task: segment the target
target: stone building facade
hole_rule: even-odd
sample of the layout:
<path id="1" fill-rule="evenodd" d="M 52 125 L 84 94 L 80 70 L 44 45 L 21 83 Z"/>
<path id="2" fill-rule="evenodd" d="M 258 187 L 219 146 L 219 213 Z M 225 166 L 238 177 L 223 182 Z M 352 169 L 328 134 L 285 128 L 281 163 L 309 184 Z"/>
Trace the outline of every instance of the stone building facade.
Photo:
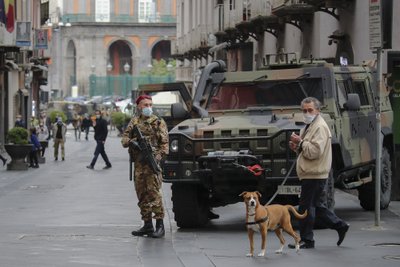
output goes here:
<path id="1" fill-rule="evenodd" d="M 146 70 L 152 62 L 152 59 L 163 59 L 168 60 L 171 56 L 170 42 L 176 38 L 176 0 L 88 0 L 65 0 L 51 3 L 49 9 L 49 21 L 43 27 L 48 29 L 50 37 L 48 54 L 51 59 L 49 66 L 48 84 L 47 89 L 54 98 L 60 98 L 74 94 L 83 95 L 89 95 L 89 76 L 93 74 L 97 76 L 118 75 L 126 74 L 131 75 L 137 75 L 142 70 Z M 74 93 L 72 87 L 76 88 Z"/>
<path id="2" fill-rule="evenodd" d="M 340 64 L 340 59 L 348 64 L 361 64 L 366 61 L 373 60 L 377 57 L 369 45 L 369 1 L 361 0 L 260 0 L 215 0 L 211 1 L 191 0 L 178 0 L 177 7 L 177 36 L 172 48 L 174 56 L 180 60 L 180 66 L 177 70 L 177 77 L 181 80 L 192 80 L 195 70 L 214 59 L 225 59 L 229 70 L 249 70 L 261 68 L 266 55 L 287 52 L 292 52 L 303 58 L 311 57 L 326 60 Z M 382 58 L 383 64 L 383 73 L 390 73 L 392 67 L 400 62 L 400 19 L 395 10 L 400 10 L 400 2 L 391 0 L 379 0 L 386 8 L 384 28 L 391 38 L 390 48 L 385 50 Z"/>

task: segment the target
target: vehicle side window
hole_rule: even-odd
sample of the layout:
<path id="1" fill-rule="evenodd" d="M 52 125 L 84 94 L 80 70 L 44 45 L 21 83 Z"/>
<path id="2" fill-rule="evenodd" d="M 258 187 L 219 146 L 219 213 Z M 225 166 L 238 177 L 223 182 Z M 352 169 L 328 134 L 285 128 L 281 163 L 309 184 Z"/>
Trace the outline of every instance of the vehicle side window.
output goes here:
<path id="1" fill-rule="evenodd" d="M 338 82 L 337 80 L 338 96 L 338 102 L 341 109 L 343 109 L 345 104 L 347 100 L 347 94 L 345 86 L 345 82 L 343 80 L 339 80 Z"/>
<path id="2" fill-rule="evenodd" d="M 364 81 L 353 81 L 353 85 L 354 93 L 356 93 L 359 95 L 360 99 L 361 106 L 365 105 L 369 105 L 368 97 L 367 94 Z"/>

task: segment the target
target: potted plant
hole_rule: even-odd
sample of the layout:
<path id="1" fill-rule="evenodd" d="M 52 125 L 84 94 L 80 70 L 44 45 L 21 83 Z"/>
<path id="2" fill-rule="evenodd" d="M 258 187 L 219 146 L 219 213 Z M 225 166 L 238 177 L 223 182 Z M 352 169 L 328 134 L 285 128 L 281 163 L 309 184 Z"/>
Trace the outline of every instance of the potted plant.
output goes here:
<path id="1" fill-rule="evenodd" d="M 14 127 L 8 131 L 7 136 L 7 140 L 9 142 L 5 145 L 5 149 L 11 158 L 11 162 L 7 166 L 7 170 L 28 170 L 28 165 L 25 161 L 26 157 L 33 147 L 29 143 L 28 138 L 29 134 L 27 129 L 20 127 Z"/>

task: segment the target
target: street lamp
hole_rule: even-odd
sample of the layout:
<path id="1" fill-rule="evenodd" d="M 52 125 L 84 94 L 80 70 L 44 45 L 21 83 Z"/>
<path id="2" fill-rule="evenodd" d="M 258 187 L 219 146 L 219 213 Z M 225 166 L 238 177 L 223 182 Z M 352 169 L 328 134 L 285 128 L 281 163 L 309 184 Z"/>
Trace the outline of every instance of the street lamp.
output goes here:
<path id="1" fill-rule="evenodd" d="M 147 65 L 148 71 L 148 78 L 150 84 L 151 82 L 151 72 L 153 68 L 152 64 L 151 63 Z"/>
<path id="2" fill-rule="evenodd" d="M 106 68 L 108 72 L 107 78 L 108 82 L 107 94 L 110 95 L 111 95 L 111 74 L 110 72 L 112 71 L 113 67 L 111 63 L 109 62 L 106 67 Z"/>
<path id="3" fill-rule="evenodd" d="M 129 81 L 128 80 L 129 72 L 131 67 L 128 63 L 127 61 L 123 67 L 125 72 L 125 76 L 124 83 L 125 83 L 124 90 L 125 88 L 124 92 L 124 96 L 127 96 L 128 94 L 128 85 Z"/>

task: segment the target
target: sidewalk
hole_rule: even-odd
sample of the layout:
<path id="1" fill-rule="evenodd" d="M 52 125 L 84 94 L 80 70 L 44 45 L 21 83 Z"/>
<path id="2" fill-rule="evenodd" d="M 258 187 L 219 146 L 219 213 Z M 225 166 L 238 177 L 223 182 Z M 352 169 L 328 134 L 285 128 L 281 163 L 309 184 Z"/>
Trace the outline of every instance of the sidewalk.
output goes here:
<path id="1" fill-rule="evenodd" d="M 26 171 L 6 171 L 6 167 L 0 169 L 0 213 L 3 217 L 0 221 L 0 266 L 84 266 L 88 265 L 101 266 L 142 266 L 140 252 L 142 248 L 150 259 L 155 248 L 157 253 L 174 254 L 171 242 L 169 218 L 164 219 L 168 237 L 162 240 L 132 237 L 130 232 L 142 225 L 133 184 L 129 179 L 128 172 L 129 168 L 127 150 L 122 148 L 116 131 L 111 131 L 106 143 L 106 151 L 113 166 L 110 170 L 101 170 L 105 165 L 100 155 L 93 171 L 86 168 L 92 158 L 95 147 L 92 131 L 88 140 L 74 141 L 73 131 L 68 130 L 67 136 L 65 161 L 54 161 L 52 139 L 46 152 L 46 164 L 40 164 L 40 168 Z M 172 260 L 173 265 L 178 266 L 177 261 Z"/>

